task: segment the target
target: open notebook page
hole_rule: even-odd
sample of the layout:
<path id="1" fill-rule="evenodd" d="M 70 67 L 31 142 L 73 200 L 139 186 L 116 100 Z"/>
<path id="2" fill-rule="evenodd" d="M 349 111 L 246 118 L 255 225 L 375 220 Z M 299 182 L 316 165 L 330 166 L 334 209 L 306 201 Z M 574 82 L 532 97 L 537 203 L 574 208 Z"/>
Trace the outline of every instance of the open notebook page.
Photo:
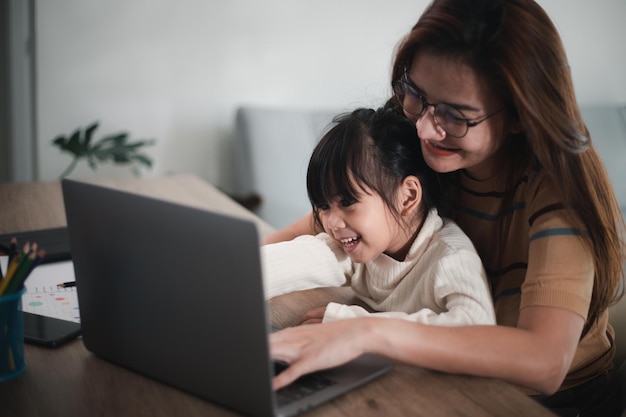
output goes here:
<path id="1" fill-rule="evenodd" d="M 80 318 L 76 287 L 60 288 L 56 285 L 63 283 L 75 281 L 74 270 L 72 261 L 61 261 L 37 266 L 30 274 L 25 283 L 26 290 L 22 298 L 22 310 L 28 312 L 62 319 L 76 322 L 80 322 Z M 3 271 L 6 271 L 7 257 L 2 255 L 0 262 Z"/>

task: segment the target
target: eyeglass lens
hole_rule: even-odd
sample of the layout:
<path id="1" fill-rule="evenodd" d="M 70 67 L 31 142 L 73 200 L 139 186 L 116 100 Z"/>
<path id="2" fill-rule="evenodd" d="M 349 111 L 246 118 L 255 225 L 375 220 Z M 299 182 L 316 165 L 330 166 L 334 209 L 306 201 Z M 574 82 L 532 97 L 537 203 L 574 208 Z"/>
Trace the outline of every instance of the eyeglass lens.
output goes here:
<path id="1" fill-rule="evenodd" d="M 451 106 L 444 103 L 433 104 L 427 103 L 425 97 L 403 80 L 399 80 L 394 86 L 395 94 L 401 106 L 405 112 L 415 117 L 420 118 L 429 105 L 434 107 L 434 116 L 436 121 L 447 134 L 454 137 L 462 137 L 467 133 L 468 129 L 467 118 L 458 110 Z"/>

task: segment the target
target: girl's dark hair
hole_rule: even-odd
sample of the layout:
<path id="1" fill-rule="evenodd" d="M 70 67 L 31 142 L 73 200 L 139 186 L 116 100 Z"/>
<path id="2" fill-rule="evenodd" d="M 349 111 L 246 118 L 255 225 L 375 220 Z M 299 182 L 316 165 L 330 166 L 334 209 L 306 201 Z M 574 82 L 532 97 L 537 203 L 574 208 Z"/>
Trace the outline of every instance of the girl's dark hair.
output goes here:
<path id="1" fill-rule="evenodd" d="M 439 195 L 436 174 L 424 162 L 416 130 L 415 124 L 392 110 L 359 108 L 350 113 L 340 115 L 334 118 L 330 129 L 322 138 L 313 151 L 307 171 L 307 189 L 317 226 L 322 228 L 318 213 L 318 208 L 335 200 L 356 201 L 366 187 L 379 195 L 399 222 L 401 217 L 397 209 L 396 200 L 397 189 L 405 178 L 412 175 L 418 178 L 422 187 L 422 200 L 418 214 L 423 216 L 432 208 L 436 206 L 436 199 Z"/>
<path id="2" fill-rule="evenodd" d="M 560 198 L 575 215 L 571 218 L 583 230 L 588 231 L 590 239 L 586 240 L 594 256 L 595 272 L 594 289 L 585 332 L 608 306 L 623 295 L 623 267 L 625 259 L 625 244 L 623 240 L 624 222 L 608 176 L 594 147 L 578 107 L 566 54 L 557 30 L 544 10 L 534 0 L 434 0 L 399 46 L 392 69 L 392 83 L 409 71 L 415 55 L 423 51 L 466 64 L 479 76 L 504 103 L 510 120 L 520 125 L 522 132 L 508 138 L 509 146 L 517 147 L 506 163 L 518 168 L 532 164 L 543 169 L 559 187 L 557 191 Z M 398 110 L 397 100 L 393 97 L 386 104 Z M 516 179 L 512 176 L 506 180 L 511 190 Z"/>

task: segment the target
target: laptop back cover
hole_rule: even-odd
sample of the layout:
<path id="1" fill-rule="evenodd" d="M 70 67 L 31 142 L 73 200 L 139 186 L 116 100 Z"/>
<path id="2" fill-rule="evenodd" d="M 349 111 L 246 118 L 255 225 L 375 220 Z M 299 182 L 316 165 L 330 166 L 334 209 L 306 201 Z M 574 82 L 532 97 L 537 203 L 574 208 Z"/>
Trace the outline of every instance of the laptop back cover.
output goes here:
<path id="1" fill-rule="evenodd" d="M 252 222 L 98 186 L 65 179 L 62 184 L 72 253 L 75 269 L 84 343 L 87 349 L 101 357 L 247 415 L 256 416 L 273 416 L 273 402 L 267 334 L 266 306 L 263 295 L 256 225 Z"/>

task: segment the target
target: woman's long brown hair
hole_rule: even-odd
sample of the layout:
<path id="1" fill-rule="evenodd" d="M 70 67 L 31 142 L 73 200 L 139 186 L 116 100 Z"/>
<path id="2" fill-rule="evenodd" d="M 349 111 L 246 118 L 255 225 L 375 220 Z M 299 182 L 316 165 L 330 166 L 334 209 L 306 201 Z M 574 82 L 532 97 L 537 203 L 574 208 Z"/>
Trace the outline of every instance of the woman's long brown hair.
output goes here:
<path id="1" fill-rule="evenodd" d="M 609 305 L 618 301 L 624 294 L 624 263 L 626 259 L 625 228 L 621 210 L 604 166 L 592 143 L 589 133 L 582 119 L 576 99 L 567 57 L 558 32 L 545 11 L 533 0 L 435 0 L 426 10 L 417 23 L 399 46 L 392 70 L 392 81 L 399 79 L 408 70 L 416 53 L 423 50 L 468 64 L 507 106 L 509 117 L 520 125 L 523 134 L 513 135 L 508 139 L 518 141 L 519 148 L 515 155 L 517 167 L 533 163 L 542 168 L 559 187 L 560 198 L 575 215 L 571 218 L 583 230 L 588 231 L 590 239 L 585 239 L 594 256 L 595 274 L 593 293 L 584 335 Z M 387 104 L 395 102 L 393 96 Z"/>

